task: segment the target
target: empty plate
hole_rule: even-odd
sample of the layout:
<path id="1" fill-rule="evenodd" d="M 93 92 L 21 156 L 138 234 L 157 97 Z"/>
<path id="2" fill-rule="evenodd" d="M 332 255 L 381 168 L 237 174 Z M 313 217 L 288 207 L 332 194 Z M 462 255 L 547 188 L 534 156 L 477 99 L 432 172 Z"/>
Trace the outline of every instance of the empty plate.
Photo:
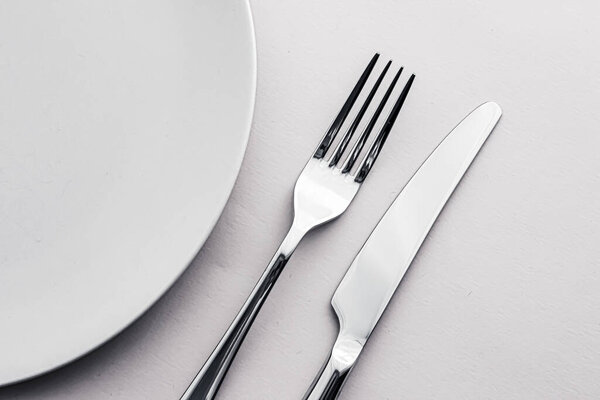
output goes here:
<path id="1" fill-rule="evenodd" d="M 51 370 L 93 349 L 127 326 L 160 297 L 192 260 L 218 219 L 233 186 L 246 146 L 254 104 L 256 68 L 254 36 L 248 1 L 192 0 L 57 0 L 5 0 L 0 3 L 0 291 L 0 384 L 12 383 Z"/>

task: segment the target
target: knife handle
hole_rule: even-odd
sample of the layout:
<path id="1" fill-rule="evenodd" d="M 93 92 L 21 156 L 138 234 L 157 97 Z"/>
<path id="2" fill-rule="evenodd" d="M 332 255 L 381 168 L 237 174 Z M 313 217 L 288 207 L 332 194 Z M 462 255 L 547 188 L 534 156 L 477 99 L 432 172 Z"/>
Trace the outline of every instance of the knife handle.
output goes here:
<path id="1" fill-rule="evenodd" d="M 340 334 L 328 359 L 308 390 L 303 399 L 304 400 L 333 400 L 337 399 L 346 380 L 361 352 L 364 344 L 356 340 L 348 338 Z"/>
<path id="2" fill-rule="evenodd" d="M 294 223 L 276 253 L 258 281 L 250 295 L 230 326 L 202 368 L 197 374 L 185 392 L 179 400 L 210 400 L 215 397 L 230 366 L 253 322 L 277 279 L 299 242 L 308 230 Z"/>

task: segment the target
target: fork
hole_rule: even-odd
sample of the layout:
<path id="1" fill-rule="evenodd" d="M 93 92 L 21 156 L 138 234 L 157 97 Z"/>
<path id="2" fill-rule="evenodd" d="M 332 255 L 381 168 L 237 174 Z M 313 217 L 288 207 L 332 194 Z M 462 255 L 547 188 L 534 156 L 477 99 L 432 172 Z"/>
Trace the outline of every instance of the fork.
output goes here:
<path id="1" fill-rule="evenodd" d="M 345 161 L 341 162 L 344 154 L 351 140 L 391 65 L 391 60 L 386 64 L 366 98 L 348 129 L 334 149 L 330 157 L 325 157 L 354 105 L 376 64 L 380 54 L 375 54 L 362 74 L 343 106 L 299 176 L 294 189 L 294 218 L 290 229 L 277 251 L 234 320 L 202 368 L 197 374 L 183 395 L 179 400 L 205 400 L 214 398 L 235 356 L 254 320 L 283 269 L 302 238 L 312 229 L 341 215 L 348 207 L 372 168 L 382 148 L 403 105 L 415 77 L 411 75 L 400 94 L 376 137 L 354 174 L 352 170 L 358 159 L 403 70 L 402 66 L 392 80 L 365 128 L 351 149 Z"/>

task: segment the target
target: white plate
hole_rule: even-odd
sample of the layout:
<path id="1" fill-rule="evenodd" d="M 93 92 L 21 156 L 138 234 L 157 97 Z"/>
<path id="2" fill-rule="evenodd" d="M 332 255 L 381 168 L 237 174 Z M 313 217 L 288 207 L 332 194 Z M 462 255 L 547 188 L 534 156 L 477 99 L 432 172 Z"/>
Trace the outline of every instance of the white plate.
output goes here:
<path id="1" fill-rule="evenodd" d="M 247 1 L 199 0 L 61 0 L 57 1 L 3 0 L 0 7 L 0 385 L 14 382 L 51 370 L 95 348 L 128 325 L 164 293 L 193 258 L 211 231 L 230 193 L 245 150 L 253 108 L 256 73 L 254 35 Z"/>

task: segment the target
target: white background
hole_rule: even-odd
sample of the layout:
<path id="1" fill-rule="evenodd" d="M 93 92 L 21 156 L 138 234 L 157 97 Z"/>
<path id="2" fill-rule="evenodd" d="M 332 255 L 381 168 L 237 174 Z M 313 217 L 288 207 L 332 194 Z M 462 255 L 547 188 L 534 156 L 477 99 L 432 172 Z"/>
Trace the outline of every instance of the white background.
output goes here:
<path id="1" fill-rule="evenodd" d="M 213 234 L 189 269 L 166 295 L 139 320 L 103 347 L 62 369 L 30 381 L 0 390 L 0 399 L 178 399 L 242 304 L 291 222 L 291 195 L 295 178 L 372 53 L 378 51 L 417 74 L 417 80 L 376 167 L 347 213 L 341 219 L 309 235 L 292 258 L 251 330 L 220 392 L 220 399 L 299 399 L 319 369 L 336 335 L 336 320 L 329 306 L 330 297 L 361 244 L 405 182 L 433 148 L 470 109 L 487 100 L 497 101 L 505 110 L 502 119 L 437 222 L 369 342 L 341 395 L 342 399 L 600 399 L 600 271 L 600 116 L 600 7 L 596 1 L 435 1 L 296 1 L 254 0 L 252 4 L 258 44 L 258 87 L 255 117 L 246 156 L 231 198 Z"/>

